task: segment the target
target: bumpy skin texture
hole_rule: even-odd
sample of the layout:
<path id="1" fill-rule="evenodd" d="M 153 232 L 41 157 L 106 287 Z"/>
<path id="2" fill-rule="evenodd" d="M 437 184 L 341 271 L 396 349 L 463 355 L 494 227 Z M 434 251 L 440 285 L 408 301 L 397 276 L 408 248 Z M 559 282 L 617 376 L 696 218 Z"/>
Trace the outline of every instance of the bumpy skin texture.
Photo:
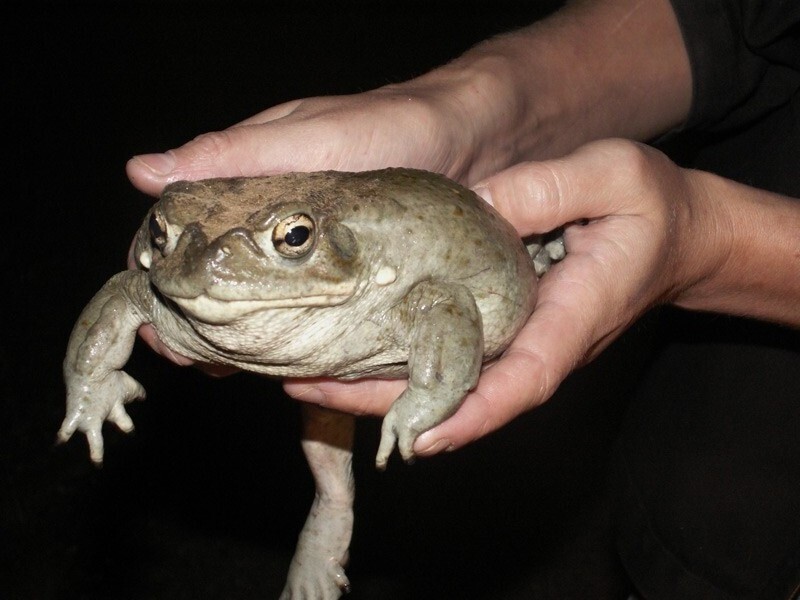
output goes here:
<path id="1" fill-rule="evenodd" d="M 63 369 L 67 388 L 67 414 L 58 436 L 65 441 L 78 429 L 88 436 L 92 461 L 103 461 L 102 424 L 108 419 L 127 432 L 134 427 L 123 405 L 145 395 L 142 386 L 123 372 L 139 325 L 152 322 L 163 342 L 178 353 L 203 362 L 229 365 L 272 376 L 408 377 L 409 384 L 385 418 L 376 463 L 382 469 L 396 444 L 405 460 L 412 459 L 415 437 L 451 415 L 478 379 L 481 363 L 501 353 L 533 311 L 537 272 L 546 268 L 548 252 L 540 252 L 536 266 L 513 228 L 472 192 L 434 173 L 402 169 L 357 173 L 327 172 L 183 182 L 168 185 L 138 231 L 135 251 L 140 269 L 114 275 L 82 311 L 71 336 Z M 317 498 L 299 540 L 283 598 L 337 598 L 349 585 L 343 570 L 352 528 L 353 485 L 350 468 L 353 418 L 310 406 L 305 409 L 304 449 L 317 484 Z"/>

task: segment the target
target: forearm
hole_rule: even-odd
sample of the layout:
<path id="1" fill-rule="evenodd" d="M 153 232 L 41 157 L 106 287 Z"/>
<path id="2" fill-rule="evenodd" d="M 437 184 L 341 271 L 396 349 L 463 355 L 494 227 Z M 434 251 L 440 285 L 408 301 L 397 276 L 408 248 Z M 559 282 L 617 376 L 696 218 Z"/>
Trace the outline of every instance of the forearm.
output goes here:
<path id="1" fill-rule="evenodd" d="M 800 200 L 755 189 L 708 173 L 694 172 L 691 176 L 701 201 L 695 204 L 716 215 L 711 219 L 696 215 L 705 230 L 704 239 L 697 239 L 696 252 L 708 257 L 701 277 L 677 298 L 676 304 L 686 308 L 749 316 L 800 327 Z"/>
<path id="2" fill-rule="evenodd" d="M 440 109 L 454 113 L 468 134 L 463 139 L 471 168 L 469 183 L 522 160 L 539 159 L 565 154 L 588 141 L 605 137 L 621 137 L 647 141 L 684 122 L 691 104 L 691 73 L 680 30 L 668 0 L 590 0 L 571 3 L 551 17 L 520 30 L 483 42 L 450 64 L 398 87 L 433 89 L 441 93 L 428 95 L 444 105 Z"/>

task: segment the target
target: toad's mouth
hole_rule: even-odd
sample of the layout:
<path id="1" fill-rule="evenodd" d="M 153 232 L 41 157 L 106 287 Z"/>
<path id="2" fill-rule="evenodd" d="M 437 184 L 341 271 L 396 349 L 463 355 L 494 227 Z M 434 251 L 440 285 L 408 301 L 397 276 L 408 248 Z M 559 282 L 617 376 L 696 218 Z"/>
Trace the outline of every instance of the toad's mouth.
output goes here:
<path id="1" fill-rule="evenodd" d="M 288 298 L 241 300 L 222 300 L 203 294 L 192 298 L 170 297 L 173 302 L 179 306 L 184 313 L 191 317 L 209 324 L 225 324 L 240 318 L 257 313 L 269 310 L 316 307 L 327 307 L 342 304 L 352 297 L 352 293 L 344 294 L 325 294 L 292 298 Z"/>

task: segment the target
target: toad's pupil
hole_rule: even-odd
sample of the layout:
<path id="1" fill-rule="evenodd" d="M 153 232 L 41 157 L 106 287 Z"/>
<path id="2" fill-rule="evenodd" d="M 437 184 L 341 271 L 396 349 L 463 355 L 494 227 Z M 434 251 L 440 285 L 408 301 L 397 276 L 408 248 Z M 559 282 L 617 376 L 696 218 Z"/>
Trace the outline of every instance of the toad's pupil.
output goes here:
<path id="1" fill-rule="evenodd" d="M 290 246 L 296 247 L 301 246 L 309 239 L 310 233 L 310 228 L 300 225 L 294 227 L 285 234 L 285 242 Z"/>

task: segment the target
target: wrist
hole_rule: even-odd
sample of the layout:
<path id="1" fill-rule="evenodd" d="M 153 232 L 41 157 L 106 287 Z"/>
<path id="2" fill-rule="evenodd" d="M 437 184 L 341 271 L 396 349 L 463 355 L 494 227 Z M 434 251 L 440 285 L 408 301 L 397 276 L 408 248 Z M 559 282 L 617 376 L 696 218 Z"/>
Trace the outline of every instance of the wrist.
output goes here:
<path id="1" fill-rule="evenodd" d="M 720 292 L 720 275 L 726 271 L 734 246 L 734 227 L 732 217 L 725 202 L 720 201 L 719 179 L 711 173 L 689 169 L 680 169 L 685 178 L 686 188 L 677 192 L 683 196 L 679 201 L 684 210 L 676 212 L 683 218 L 677 218 L 674 228 L 678 234 L 679 258 L 674 270 L 682 276 L 676 287 L 674 304 L 690 309 L 711 309 L 715 298 Z"/>
<path id="2" fill-rule="evenodd" d="M 442 85 L 438 109 L 456 116 L 455 125 L 466 134 L 467 148 L 461 152 L 469 157 L 473 182 L 523 160 L 539 160 L 563 156 L 586 142 L 611 136 L 646 141 L 680 125 L 688 115 L 691 99 L 691 71 L 680 29 L 668 0 L 614 0 L 607 2 L 574 2 L 545 20 L 479 44 L 454 61 L 410 83 L 418 85 Z"/>
<path id="3" fill-rule="evenodd" d="M 564 135 L 564 124 L 572 119 L 570 113 L 574 107 L 569 94 L 565 95 L 563 56 L 541 31 L 549 26 L 538 24 L 484 41 L 453 61 L 413 81 L 409 85 L 435 89 L 433 109 L 451 130 L 466 176 L 461 180 L 470 185 L 522 161 L 549 158 L 567 153 L 582 142 Z"/>
<path id="4" fill-rule="evenodd" d="M 695 247 L 690 250 L 701 267 L 693 281 L 677 296 L 675 303 L 684 308 L 734 314 L 785 323 L 796 327 L 800 326 L 800 235 L 800 201 L 747 186 L 709 173 L 691 171 L 695 193 L 691 214 L 698 224 L 694 229 Z"/>

